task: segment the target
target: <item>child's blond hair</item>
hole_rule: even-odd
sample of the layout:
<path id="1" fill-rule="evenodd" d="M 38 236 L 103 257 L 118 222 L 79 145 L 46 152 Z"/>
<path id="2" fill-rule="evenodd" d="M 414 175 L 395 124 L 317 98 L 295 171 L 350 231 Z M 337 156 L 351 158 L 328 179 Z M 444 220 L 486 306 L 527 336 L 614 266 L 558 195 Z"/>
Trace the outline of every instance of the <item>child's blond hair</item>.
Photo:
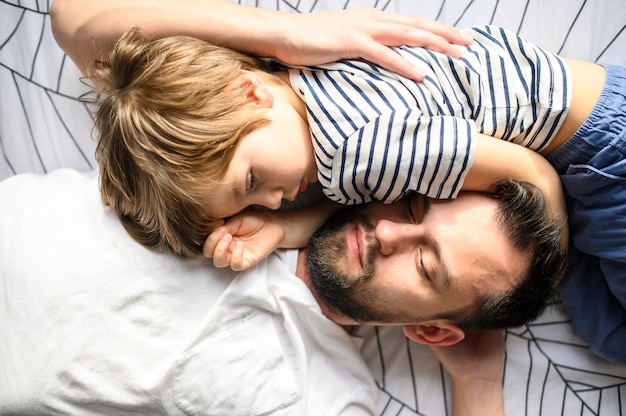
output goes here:
<path id="1" fill-rule="evenodd" d="M 98 136 L 96 155 L 100 170 L 100 188 L 103 200 L 117 213 L 129 234 L 138 242 L 149 247 L 167 247 L 180 255 L 193 256 L 201 254 L 204 241 L 215 224 L 207 215 L 206 200 L 210 201 L 210 184 L 220 180 L 223 176 L 239 140 L 266 121 L 256 110 L 245 86 L 234 82 L 241 69 L 257 72 L 271 78 L 264 61 L 190 37 L 180 36 L 158 39 L 147 39 L 136 29 L 131 29 L 122 36 L 110 54 L 108 62 L 96 62 L 88 78 L 100 95 L 94 100 L 97 106 L 95 125 Z"/>

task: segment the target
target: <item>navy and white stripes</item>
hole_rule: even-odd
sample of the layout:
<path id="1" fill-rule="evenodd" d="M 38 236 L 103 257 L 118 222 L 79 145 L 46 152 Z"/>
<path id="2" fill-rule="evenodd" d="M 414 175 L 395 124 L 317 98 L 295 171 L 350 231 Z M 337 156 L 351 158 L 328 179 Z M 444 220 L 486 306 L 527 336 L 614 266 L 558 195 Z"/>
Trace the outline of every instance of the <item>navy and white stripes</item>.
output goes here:
<path id="1" fill-rule="evenodd" d="M 293 88 L 301 92 L 307 105 L 308 115 L 319 171 L 319 179 L 328 197 L 342 204 L 358 204 L 376 199 L 386 203 L 395 201 L 408 191 L 415 191 L 434 198 L 451 198 L 456 196 L 471 165 L 476 144 L 474 138 L 478 132 L 511 141 L 539 151 L 548 144 L 564 119 L 569 104 L 570 94 L 568 71 L 561 59 L 501 28 L 488 26 L 466 30 L 475 40 L 459 60 L 421 49 L 404 47 L 396 50 L 427 72 L 426 80 L 418 84 L 366 62 L 346 61 L 322 66 L 290 69 Z"/>

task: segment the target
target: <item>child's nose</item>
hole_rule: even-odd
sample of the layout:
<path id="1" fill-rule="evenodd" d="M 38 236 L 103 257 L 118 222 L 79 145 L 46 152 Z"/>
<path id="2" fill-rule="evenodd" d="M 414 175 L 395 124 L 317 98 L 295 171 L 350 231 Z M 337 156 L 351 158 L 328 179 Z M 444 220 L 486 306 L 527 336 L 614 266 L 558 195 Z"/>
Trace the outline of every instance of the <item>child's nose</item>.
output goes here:
<path id="1" fill-rule="evenodd" d="M 263 195 L 262 199 L 258 203 L 258 204 L 274 210 L 278 209 L 281 205 L 282 200 L 283 196 L 283 192 L 279 189 L 274 189 L 276 190 L 269 191 Z"/>

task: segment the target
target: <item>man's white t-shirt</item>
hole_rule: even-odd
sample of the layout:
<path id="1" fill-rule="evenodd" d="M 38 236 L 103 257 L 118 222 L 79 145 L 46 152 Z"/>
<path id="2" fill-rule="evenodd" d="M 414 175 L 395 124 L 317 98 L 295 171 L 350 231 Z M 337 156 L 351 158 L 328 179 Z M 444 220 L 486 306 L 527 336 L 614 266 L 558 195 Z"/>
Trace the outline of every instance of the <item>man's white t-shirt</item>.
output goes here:
<path id="1" fill-rule="evenodd" d="M 298 251 L 282 251 L 244 272 L 213 268 L 209 261 L 191 260 L 144 248 L 129 237 L 112 211 L 102 205 L 96 179 L 68 170 L 60 170 L 44 176 L 28 174 L 11 177 L 0 184 L 0 414 L 93 415 L 305 415 L 374 414 L 377 389 L 355 342 L 342 328 L 325 318 L 307 286 L 294 274 Z"/>

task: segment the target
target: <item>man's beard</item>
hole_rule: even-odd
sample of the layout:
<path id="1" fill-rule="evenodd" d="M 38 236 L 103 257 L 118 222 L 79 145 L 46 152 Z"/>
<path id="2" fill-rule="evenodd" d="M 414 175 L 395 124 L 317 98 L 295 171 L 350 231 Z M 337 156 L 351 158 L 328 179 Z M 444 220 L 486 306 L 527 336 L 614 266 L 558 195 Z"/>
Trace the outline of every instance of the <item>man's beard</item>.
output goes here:
<path id="1" fill-rule="evenodd" d="M 372 294 L 368 292 L 368 282 L 375 273 L 376 248 L 370 244 L 367 248 L 366 257 L 363 261 L 363 272 L 359 275 L 348 275 L 349 271 L 340 270 L 340 266 L 348 256 L 347 239 L 347 231 L 358 223 L 366 233 L 373 231 L 374 227 L 365 216 L 351 214 L 353 210 L 348 209 L 340 212 L 327 220 L 314 234 L 310 240 L 307 249 L 307 264 L 310 275 L 309 279 L 314 290 L 327 305 L 335 309 L 347 317 L 358 322 L 381 322 L 382 317 L 370 308 L 374 300 Z"/>

